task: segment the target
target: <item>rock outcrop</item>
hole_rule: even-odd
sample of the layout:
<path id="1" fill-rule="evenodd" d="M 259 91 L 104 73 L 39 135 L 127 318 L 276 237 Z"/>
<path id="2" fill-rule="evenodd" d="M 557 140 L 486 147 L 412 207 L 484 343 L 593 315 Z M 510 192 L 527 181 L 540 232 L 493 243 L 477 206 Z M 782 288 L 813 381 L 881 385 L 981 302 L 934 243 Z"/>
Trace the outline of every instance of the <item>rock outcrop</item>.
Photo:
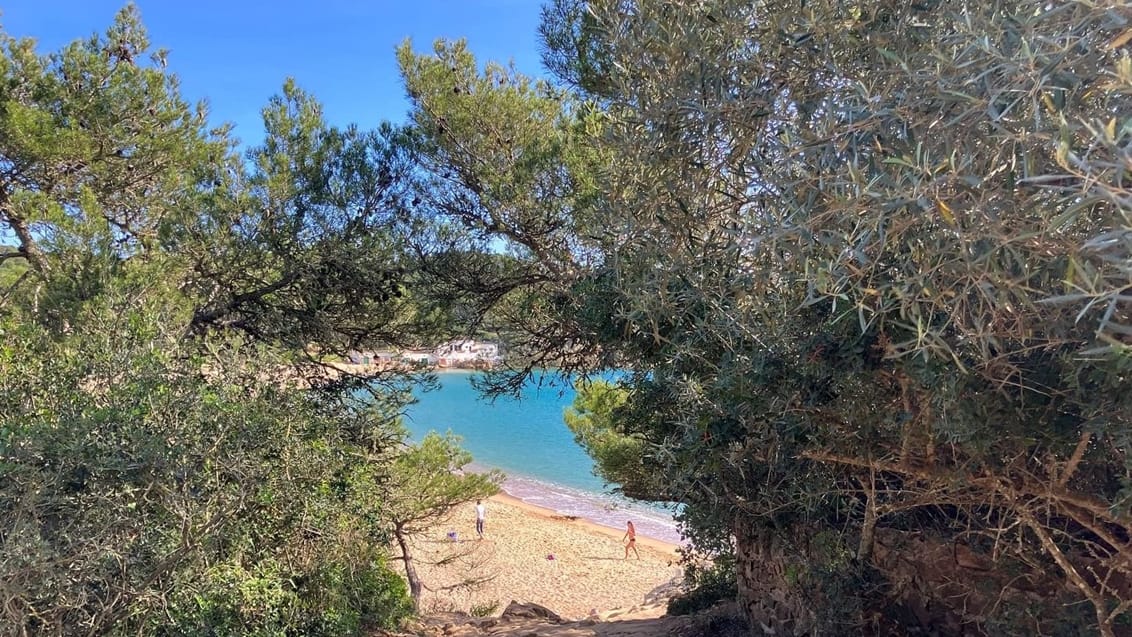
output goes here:
<path id="1" fill-rule="evenodd" d="M 443 613 L 429 616 L 402 632 L 379 632 L 379 637 L 708 637 L 738 637 L 746 634 L 746 628 L 737 617 L 734 606 L 717 608 L 695 616 L 672 617 L 664 615 L 666 599 L 656 603 L 595 613 L 582 621 L 567 621 L 549 609 L 537 604 L 512 601 L 499 617 L 476 618 L 464 613 Z"/>

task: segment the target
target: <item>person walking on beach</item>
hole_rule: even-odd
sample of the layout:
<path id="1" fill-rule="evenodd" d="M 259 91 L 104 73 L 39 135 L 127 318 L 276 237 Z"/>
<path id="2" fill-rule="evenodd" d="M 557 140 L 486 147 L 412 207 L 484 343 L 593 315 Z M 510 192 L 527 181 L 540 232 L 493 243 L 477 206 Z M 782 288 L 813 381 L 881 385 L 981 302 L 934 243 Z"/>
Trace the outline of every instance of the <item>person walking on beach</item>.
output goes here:
<path id="1" fill-rule="evenodd" d="M 623 542 L 626 542 L 625 547 L 625 554 L 624 559 L 628 559 L 630 548 L 635 553 L 638 560 L 641 559 L 637 548 L 635 542 L 636 531 L 632 521 L 627 521 L 627 530 L 623 538 Z"/>
<path id="2" fill-rule="evenodd" d="M 486 514 L 486 509 L 481 500 L 477 500 L 475 508 L 476 512 L 476 529 L 479 539 L 483 539 L 484 535 L 484 525 Z"/>

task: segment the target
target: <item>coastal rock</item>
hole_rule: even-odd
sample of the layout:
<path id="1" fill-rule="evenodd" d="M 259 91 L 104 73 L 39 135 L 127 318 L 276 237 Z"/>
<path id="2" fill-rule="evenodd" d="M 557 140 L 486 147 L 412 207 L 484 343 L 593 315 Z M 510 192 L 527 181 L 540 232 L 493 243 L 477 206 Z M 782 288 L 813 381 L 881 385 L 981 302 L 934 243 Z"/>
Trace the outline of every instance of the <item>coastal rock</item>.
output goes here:
<path id="1" fill-rule="evenodd" d="M 677 576 L 658 586 L 644 596 L 644 604 L 648 606 L 660 604 L 667 604 L 668 600 L 680 593 L 682 589 L 683 576 Z"/>
<path id="2" fill-rule="evenodd" d="M 628 608 L 597 613 L 586 619 L 578 621 L 567 621 L 545 607 L 536 604 L 512 602 L 500 617 L 492 618 L 478 618 L 459 613 L 441 613 L 423 617 L 400 632 L 378 631 L 372 637 L 437 637 L 442 634 L 451 637 L 746 637 L 750 632 L 734 604 L 719 605 L 695 615 L 681 616 L 665 616 L 663 607 L 629 612 Z M 598 620 L 596 615 L 617 615 L 616 619 L 605 621 Z"/>
<path id="3" fill-rule="evenodd" d="M 657 617 L 641 618 L 627 615 L 613 622 L 599 622 L 592 620 L 555 622 L 525 618 L 517 618 L 512 621 L 503 621 L 489 629 L 485 630 L 473 624 L 466 625 L 467 632 L 457 632 L 454 637 L 722 637 L 698 626 L 696 621 L 689 617 Z"/>
<path id="4" fill-rule="evenodd" d="M 523 619 L 533 619 L 551 622 L 552 623 L 563 623 L 563 618 L 546 607 L 533 603 L 522 603 L 512 600 L 502 613 L 501 618 L 506 620 Z"/>

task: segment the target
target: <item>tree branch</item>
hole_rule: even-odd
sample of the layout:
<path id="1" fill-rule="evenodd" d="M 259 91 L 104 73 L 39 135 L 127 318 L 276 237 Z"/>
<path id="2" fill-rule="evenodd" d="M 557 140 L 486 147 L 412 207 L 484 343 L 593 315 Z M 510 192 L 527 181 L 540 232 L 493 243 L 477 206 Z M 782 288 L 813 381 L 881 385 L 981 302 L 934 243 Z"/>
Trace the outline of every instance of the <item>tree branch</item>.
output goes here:
<path id="1" fill-rule="evenodd" d="M 1034 532 L 1042 546 L 1060 567 L 1068 580 L 1093 604 L 1098 620 L 1098 629 L 1103 637 L 1115 637 L 1109 619 L 1106 615 L 1106 605 L 1102 596 L 1089 585 L 1056 544 L 1043 526 L 1037 523 L 1029 511 L 1024 510 L 1020 513 L 1027 526 Z"/>
<path id="2" fill-rule="evenodd" d="M 1088 431 L 1084 431 L 1074 451 L 1066 465 L 1061 476 L 1057 481 L 1057 486 L 1064 487 L 1076 471 L 1085 453 L 1092 438 L 1092 434 Z"/>
<path id="3" fill-rule="evenodd" d="M 48 262 L 45 255 L 39 248 L 31 232 L 29 224 L 26 220 L 12 212 L 7 191 L 0 189 L 0 213 L 20 241 L 19 251 L 15 253 L 25 257 L 34 270 L 44 275 L 48 269 Z"/>
<path id="4" fill-rule="evenodd" d="M 227 303 L 211 309 L 201 308 L 195 312 L 191 323 L 194 327 L 200 327 L 214 322 L 225 315 L 235 311 L 245 304 L 258 301 L 269 295 L 282 289 L 295 282 L 299 278 L 296 273 L 290 272 L 275 282 L 252 291 L 233 296 Z"/>

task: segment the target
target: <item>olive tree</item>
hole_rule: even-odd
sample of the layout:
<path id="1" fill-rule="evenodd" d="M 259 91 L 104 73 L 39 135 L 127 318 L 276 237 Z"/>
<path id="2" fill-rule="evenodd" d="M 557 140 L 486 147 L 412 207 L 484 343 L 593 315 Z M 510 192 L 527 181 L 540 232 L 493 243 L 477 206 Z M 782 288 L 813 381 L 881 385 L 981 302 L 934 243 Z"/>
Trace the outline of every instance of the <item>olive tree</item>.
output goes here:
<path id="1" fill-rule="evenodd" d="M 527 260 L 570 262 L 540 283 L 539 313 L 527 312 L 519 328 L 542 334 L 542 355 L 594 367 L 612 363 L 632 368 L 619 427 L 647 444 L 643 460 L 689 503 L 733 537 L 740 601 L 756 632 L 838 632 L 876 621 L 1043 631 L 1087 622 L 1107 636 L 1132 606 L 1126 587 L 1128 517 L 1125 448 L 1129 427 L 1128 191 L 1130 9 L 1117 3 L 1011 1 L 987 3 L 702 2 L 562 2 L 549 4 L 543 26 L 548 63 L 588 106 L 563 108 L 585 122 L 586 171 L 560 159 L 557 170 L 596 185 L 597 195 L 570 200 L 574 231 L 588 242 L 565 256 L 531 250 Z M 437 135 L 425 127 L 445 168 L 469 186 L 479 168 L 443 149 L 460 148 L 475 132 L 452 127 Z M 439 93 L 422 91 L 406 73 L 419 121 L 450 121 Z M 515 215 L 500 222 L 512 236 L 526 220 Z M 921 565 L 910 573 L 900 562 L 914 557 Z M 901 591 L 901 604 L 892 604 L 885 591 Z M 1033 588 L 1049 593 L 1033 604 Z"/>
<path id="2" fill-rule="evenodd" d="M 601 143 L 613 143 L 621 160 L 609 171 L 609 212 L 641 238 L 611 248 L 608 264 L 629 310 L 613 317 L 646 332 L 640 408 L 656 411 L 654 385 L 677 397 L 667 423 L 654 425 L 654 441 L 675 446 L 682 476 L 717 475 L 719 484 L 704 486 L 730 508 L 742 600 L 753 622 L 809 631 L 836 615 L 790 563 L 842 569 L 819 536 L 849 515 L 856 529 L 836 542 L 861 565 L 842 570 L 855 579 L 865 575 L 881 530 L 925 527 L 1009 570 L 1007 561 L 1047 560 L 1095 610 L 1095 628 L 1107 635 L 1128 606 L 1121 581 L 1125 529 L 1122 441 L 1128 432 L 1126 265 L 1128 202 L 1121 167 L 1127 156 L 1127 10 L 1081 3 L 964 5 L 879 3 L 869 8 L 833 3 L 710 3 L 691 9 L 663 3 L 592 3 L 585 14 L 602 26 L 601 53 L 608 56 L 605 100 L 613 122 Z"/>

